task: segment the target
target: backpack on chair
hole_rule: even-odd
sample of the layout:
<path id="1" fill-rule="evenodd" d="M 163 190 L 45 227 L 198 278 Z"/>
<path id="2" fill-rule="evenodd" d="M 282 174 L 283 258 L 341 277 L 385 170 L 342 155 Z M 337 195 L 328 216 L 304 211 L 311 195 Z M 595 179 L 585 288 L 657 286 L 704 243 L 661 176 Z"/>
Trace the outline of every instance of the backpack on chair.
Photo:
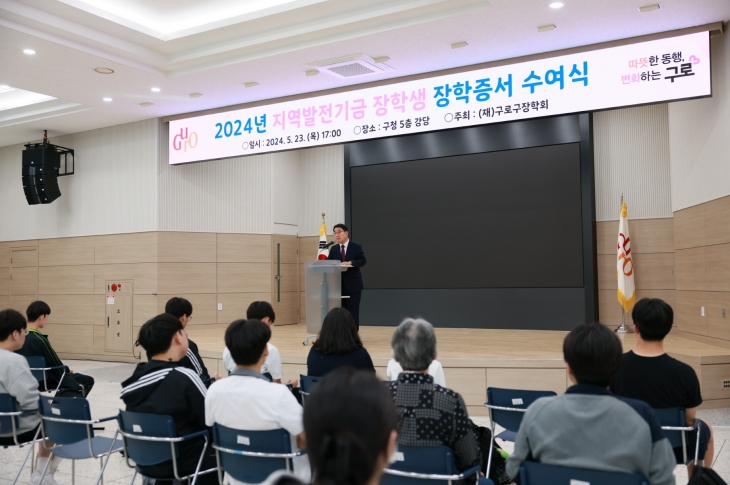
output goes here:
<path id="1" fill-rule="evenodd" d="M 692 475 L 687 485 L 728 485 L 713 469 L 699 466 L 696 466 Z"/>

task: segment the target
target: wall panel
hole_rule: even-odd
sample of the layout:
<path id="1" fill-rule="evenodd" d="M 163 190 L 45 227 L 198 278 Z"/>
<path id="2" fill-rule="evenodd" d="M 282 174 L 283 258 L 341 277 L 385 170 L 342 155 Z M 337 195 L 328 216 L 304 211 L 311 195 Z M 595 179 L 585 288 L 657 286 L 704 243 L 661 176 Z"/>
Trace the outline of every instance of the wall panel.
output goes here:
<path id="1" fill-rule="evenodd" d="M 345 215 L 344 198 L 344 145 L 338 145 L 314 148 L 301 151 L 301 172 L 302 194 L 299 221 L 299 236 L 318 236 L 321 222 L 321 213 L 326 212 L 327 231 L 331 233 L 333 224 L 344 222 Z M 356 240 L 356 234 L 352 233 L 353 239 Z"/>
<path id="2" fill-rule="evenodd" d="M 181 297 L 190 301 L 193 307 L 193 317 L 189 324 L 197 326 L 207 324 L 213 324 L 217 323 L 217 294 L 199 294 L 181 293 L 179 294 L 162 294 L 158 295 L 156 312 L 154 315 L 150 314 L 149 318 L 160 313 L 164 313 L 166 303 L 173 297 Z"/>
<path id="3" fill-rule="evenodd" d="M 52 295 L 39 293 L 38 299 L 46 302 L 51 308 L 52 313 L 49 319 L 51 323 L 55 325 L 56 323 L 72 325 L 95 325 L 95 303 L 99 302 L 98 297 L 92 294 L 84 295 L 60 295 L 56 294 Z"/>
<path id="4" fill-rule="evenodd" d="M 43 294 L 66 295 L 90 295 L 94 293 L 94 265 L 77 265 L 75 266 L 40 266 L 38 280 L 38 293 Z"/>
<path id="5" fill-rule="evenodd" d="M 192 262 L 201 263 L 205 262 L 212 263 L 216 262 L 216 233 L 167 232 L 160 232 L 158 235 L 158 261 L 169 263 L 187 263 Z"/>
<path id="6" fill-rule="evenodd" d="M 183 264 L 173 263 L 158 263 L 158 289 L 160 294 L 196 293 L 216 293 L 216 263 L 187 263 Z"/>
<path id="7" fill-rule="evenodd" d="M 217 273 L 218 293 L 269 293 L 269 298 L 272 287 L 271 282 L 272 275 L 270 263 L 217 263 Z"/>
<path id="8" fill-rule="evenodd" d="M 223 311 L 217 311 L 217 323 L 226 325 L 237 319 L 245 319 L 248 306 L 255 301 L 269 301 L 271 297 L 270 291 L 263 293 L 240 293 L 218 294 L 218 302 L 223 304 Z"/>
<path id="9" fill-rule="evenodd" d="M 706 292 L 700 291 L 677 291 L 677 304 L 675 308 L 675 320 L 678 324 L 680 332 L 686 332 L 706 336 L 708 335 L 708 319 L 706 312 L 704 317 L 701 314 L 701 307 L 707 306 L 707 299 Z"/>
<path id="10" fill-rule="evenodd" d="M 271 262 L 271 244 L 272 238 L 270 235 L 248 234 L 217 234 L 217 262 L 221 263 L 228 262 L 245 263 Z"/>
<path id="11" fill-rule="evenodd" d="M 72 238 L 44 239 L 39 240 L 39 266 L 57 266 L 80 265 L 93 265 L 95 262 L 95 245 L 97 241 L 95 237 L 76 237 Z"/>

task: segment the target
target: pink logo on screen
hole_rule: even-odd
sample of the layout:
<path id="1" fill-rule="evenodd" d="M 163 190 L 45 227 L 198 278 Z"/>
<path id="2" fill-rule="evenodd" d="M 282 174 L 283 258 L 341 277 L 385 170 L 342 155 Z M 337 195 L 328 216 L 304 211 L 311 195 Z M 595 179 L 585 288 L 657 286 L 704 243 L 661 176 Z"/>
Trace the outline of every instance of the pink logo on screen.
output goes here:
<path id="1" fill-rule="evenodd" d="M 192 149 L 196 147 L 198 142 L 198 136 L 196 132 L 188 133 L 188 128 L 180 128 L 180 133 L 176 134 L 173 139 L 173 149 L 177 151 L 183 150 L 183 151 L 187 152 L 188 148 Z"/>

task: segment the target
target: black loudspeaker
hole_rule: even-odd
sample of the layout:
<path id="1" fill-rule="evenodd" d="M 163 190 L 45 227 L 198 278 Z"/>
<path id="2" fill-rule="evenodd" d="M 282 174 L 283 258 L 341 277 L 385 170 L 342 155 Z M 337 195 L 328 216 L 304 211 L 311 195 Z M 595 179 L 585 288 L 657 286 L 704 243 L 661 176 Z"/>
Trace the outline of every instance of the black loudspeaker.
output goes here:
<path id="1" fill-rule="evenodd" d="M 61 196 L 58 184 L 58 172 L 60 165 L 60 155 L 53 145 L 44 145 L 27 146 L 22 153 L 22 178 L 25 196 L 29 205 L 44 204 L 50 204 Z"/>

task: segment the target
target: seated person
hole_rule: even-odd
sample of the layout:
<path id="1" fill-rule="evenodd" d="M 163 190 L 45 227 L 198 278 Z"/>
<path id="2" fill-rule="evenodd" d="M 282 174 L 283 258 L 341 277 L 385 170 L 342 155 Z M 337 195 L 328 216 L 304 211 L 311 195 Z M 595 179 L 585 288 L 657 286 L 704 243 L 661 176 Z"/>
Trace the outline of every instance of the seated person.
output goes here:
<path id="1" fill-rule="evenodd" d="M 645 476 L 651 485 L 675 485 L 674 471 L 675 459 L 670 445 L 653 410 L 644 402 L 612 395 L 607 389 L 621 367 L 622 347 L 617 335 L 602 324 L 592 323 L 578 326 L 565 337 L 563 351 L 569 377 L 574 384 L 563 395 L 538 399 L 526 411 L 515 441 L 514 451 L 507 461 L 507 473 L 516 478 L 523 460 L 531 460 L 547 464 L 615 472 L 639 473 Z"/>
<path id="2" fill-rule="evenodd" d="M 39 333 L 47 324 L 51 309 L 44 301 L 34 301 L 28 307 L 26 313 L 28 320 L 28 328 L 29 332 L 25 340 L 23 347 L 16 352 L 26 357 L 43 356 L 47 367 L 64 366 L 62 362 L 55 352 L 49 341 L 48 336 Z M 56 395 L 62 397 L 87 397 L 94 384 L 94 378 L 76 372 L 69 368 L 63 379 Z M 58 385 L 63 371 L 59 369 L 45 372 L 47 389 L 55 389 Z"/>
<path id="3" fill-rule="evenodd" d="M 200 355 L 196 344 L 192 340 L 188 339 L 189 347 L 185 357 L 178 363 L 182 366 L 195 371 L 202 380 L 211 378 Z M 192 318 L 193 307 L 191 303 L 186 299 L 178 297 L 173 297 L 166 303 L 165 312 L 179 319 L 184 329 Z M 221 378 L 220 374 L 216 374 L 213 376 L 216 380 Z"/>
<path id="4" fill-rule="evenodd" d="M 692 367 L 669 356 L 664 352 L 663 341 L 673 326 L 673 310 L 668 304 L 659 299 L 644 298 L 635 304 L 632 314 L 637 343 L 635 349 L 624 354 L 621 367 L 610 389 L 616 395 L 642 400 L 655 409 L 674 408 L 684 408 L 686 413 L 686 422 L 689 427 L 695 422 L 697 408 L 702 402 L 699 379 Z M 700 433 L 699 460 L 702 465 L 710 468 L 714 452 L 714 445 L 711 427 L 703 421 L 697 419 L 701 428 Z M 686 434 L 687 454 L 688 461 L 694 459 L 696 443 L 696 434 Z M 678 447 L 674 450 L 678 462 L 683 460 L 682 448 Z"/>
<path id="5" fill-rule="evenodd" d="M 442 365 L 438 360 L 434 359 L 428 369 L 428 374 L 432 376 L 434 380 L 434 384 L 440 385 L 442 387 L 446 387 L 444 371 Z M 386 374 L 389 381 L 397 380 L 399 375 L 403 372 L 402 366 L 392 357 L 387 364 Z"/>
<path id="6" fill-rule="evenodd" d="M 358 334 L 358 329 L 352 316 L 347 309 L 340 307 L 335 307 L 327 314 L 323 322 L 318 338 L 314 343 L 308 355 L 307 362 L 308 376 L 320 377 L 339 367 L 350 367 L 375 372 L 371 357 L 363 346 Z"/>
<path id="7" fill-rule="evenodd" d="M 172 417 L 175 423 L 177 435 L 181 437 L 196 432 L 208 429 L 205 424 L 205 402 L 206 388 L 196 372 L 180 365 L 179 361 L 185 356 L 188 350 L 188 341 L 181 322 L 170 314 L 161 314 L 146 322 L 139 331 L 139 343 L 151 357 L 149 362 L 138 364 L 132 376 L 122 383 L 121 398 L 126 405 L 126 410 L 134 412 L 168 415 Z M 194 472 L 204 446 L 204 438 L 200 438 L 179 443 L 179 456 L 177 460 L 180 476 L 187 476 Z M 173 477 L 173 468 L 172 459 L 159 464 L 140 467 L 144 475 L 153 478 L 157 477 L 164 478 Z M 217 464 L 214 451 L 209 447 L 201 466 L 201 471 L 216 467 Z M 217 472 L 207 474 L 198 476 L 197 483 L 204 485 L 218 484 Z M 157 480 L 158 485 L 163 481 Z"/>
<path id="8" fill-rule="evenodd" d="M 403 368 L 396 381 L 389 383 L 389 388 L 394 398 L 399 414 L 398 431 L 398 444 L 404 446 L 447 446 L 453 450 L 456 470 L 460 472 L 481 463 L 481 456 L 478 442 L 463 399 L 458 393 L 434 384 L 434 378 L 428 374 L 428 369 L 436 355 L 437 348 L 435 332 L 431 324 L 425 320 L 407 318 L 397 327 L 392 338 L 392 346 L 395 358 Z"/>
<path id="9" fill-rule="evenodd" d="M 225 334 L 225 342 L 237 366 L 229 377 L 213 384 L 208 391 L 205 401 L 206 424 L 211 427 L 216 423 L 230 428 L 249 431 L 281 429 L 288 431 L 291 437 L 291 446 L 293 453 L 305 447 L 302 418 L 302 408 L 287 387 L 272 382 L 259 373 L 268 355 L 267 343 L 271 335 L 270 327 L 261 321 L 253 320 L 237 320 L 230 324 Z M 311 474 L 307 456 L 301 456 L 293 460 L 295 474 L 304 480 L 308 480 Z M 242 483 L 229 477 L 230 484 L 237 485 Z"/>
<path id="10" fill-rule="evenodd" d="M 261 369 L 261 374 L 270 378 L 273 382 L 282 383 L 283 374 L 281 357 L 278 348 L 271 343 L 267 343 L 268 355 Z M 264 301 L 255 301 L 250 304 L 246 313 L 246 318 L 250 320 L 252 319 L 259 320 L 271 327 L 275 320 L 275 313 L 271 303 Z M 225 367 L 229 374 L 236 369 L 236 364 L 227 346 L 223 353 L 223 362 Z M 291 379 L 285 384 L 291 384 L 295 387 L 299 384 L 296 379 Z"/>
<path id="11" fill-rule="evenodd" d="M 0 394 L 9 394 L 14 397 L 19 411 L 33 411 L 38 409 L 38 402 L 39 396 L 37 380 L 33 377 L 26 359 L 14 352 L 23 347 L 28 332 L 25 318 L 17 311 L 9 309 L 0 311 Z M 30 485 L 39 485 L 42 472 L 50 458 L 51 460 L 43 480 L 43 485 L 58 485 L 53 477 L 61 460 L 55 455 L 51 458 L 51 452 L 46 448 L 51 448 L 54 444 L 47 440 L 44 447 L 43 443 L 38 444 L 36 468 L 31 477 Z M 40 419 L 37 413 L 19 417 L 16 429 L 18 443 L 26 443 L 34 440 L 37 431 L 40 424 Z M 0 446 L 11 446 L 15 444 L 12 429 L 7 430 L 2 429 L 0 433 Z"/>

